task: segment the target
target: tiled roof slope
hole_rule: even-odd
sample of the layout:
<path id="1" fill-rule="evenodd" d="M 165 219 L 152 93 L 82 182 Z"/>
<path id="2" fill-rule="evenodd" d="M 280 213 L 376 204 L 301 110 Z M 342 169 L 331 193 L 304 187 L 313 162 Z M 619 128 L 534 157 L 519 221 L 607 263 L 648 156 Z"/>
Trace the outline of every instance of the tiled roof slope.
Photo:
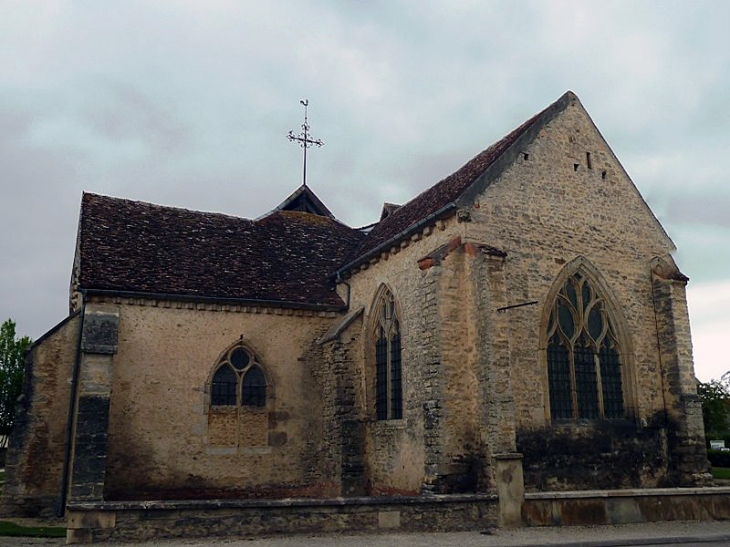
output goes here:
<path id="1" fill-rule="evenodd" d="M 272 211 L 264 215 L 262 218 L 276 211 L 303 211 L 328 217 L 334 219 L 335 217 L 331 212 L 309 187 L 302 185 L 296 190 Z"/>
<path id="2" fill-rule="evenodd" d="M 85 193 L 82 199 L 79 239 L 79 288 L 125 292 L 159 293 L 189 296 L 266 301 L 321 307 L 338 307 L 344 304 L 326 278 L 361 241 L 362 234 L 330 218 L 295 211 L 279 211 L 257 221 L 216 214 L 161 206 Z"/>
<path id="3" fill-rule="evenodd" d="M 517 141 L 537 125 L 543 126 L 556 111 L 562 110 L 569 100 L 577 98 L 570 90 L 557 101 L 525 122 L 503 138 L 473 158 L 458 170 L 423 192 L 387 216 L 370 231 L 367 237 L 348 259 L 348 264 L 353 264 L 366 257 L 381 246 L 391 241 L 395 243 L 399 234 L 405 236 L 409 229 L 457 200 L 465 191 Z"/>

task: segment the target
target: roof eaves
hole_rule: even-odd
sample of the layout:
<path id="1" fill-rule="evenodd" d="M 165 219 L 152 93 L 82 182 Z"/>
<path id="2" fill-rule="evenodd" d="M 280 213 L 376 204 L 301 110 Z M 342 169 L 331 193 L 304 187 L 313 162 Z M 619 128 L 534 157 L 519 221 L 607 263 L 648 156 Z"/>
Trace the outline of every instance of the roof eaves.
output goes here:
<path id="1" fill-rule="evenodd" d="M 335 311 L 340 312 L 348 309 L 345 304 L 339 305 L 273 300 L 236 298 L 232 297 L 216 297 L 212 296 L 156 292 L 90 288 L 80 287 L 80 291 L 87 295 L 110 296 L 122 298 L 130 298 L 187 302 L 198 302 L 215 304 L 253 306 L 321 311 Z"/>
<path id="2" fill-rule="evenodd" d="M 362 255 L 338 269 L 330 278 L 339 278 L 341 275 L 378 255 L 385 250 L 389 248 L 402 239 L 411 235 L 431 223 L 449 216 L 454 212 L 457 206 L 453 201 L 440 209 L 414 224 Z"/>

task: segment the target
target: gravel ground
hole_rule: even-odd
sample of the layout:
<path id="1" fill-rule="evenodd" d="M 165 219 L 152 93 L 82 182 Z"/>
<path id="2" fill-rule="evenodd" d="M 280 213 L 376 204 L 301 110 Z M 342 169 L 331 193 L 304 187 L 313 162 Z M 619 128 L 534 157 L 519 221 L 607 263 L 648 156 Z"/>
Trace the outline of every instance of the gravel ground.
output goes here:
<path id="1" fill-rule="evenodd" d="M 579 544 L 584 545 L 607 543 L 612 546 L 627 545 L 651 544 L 653 539 L 667 538 L 671 543 L 681 543 L 682 538 L 694 538 L 704 543 L 714 538 L 724 540 L 720 544 L 730 546 L 730 521 L 698 522 L 674 521 L 670 522 L 588 527 L 500 529 L 485 533 L 476 532 L 407 534 L 403 533 L 355 535 L 287 536 L 257 539 L 226 538 L 162 540 L 139 543 L 100 543 L 95 545 L 113 547 L 335 547 L 356 547 L 496 547 Z M 0 536 L 0 547 L 16 547 L 62 545 L 66 542 L 62 539 L 6 538 Z"/>

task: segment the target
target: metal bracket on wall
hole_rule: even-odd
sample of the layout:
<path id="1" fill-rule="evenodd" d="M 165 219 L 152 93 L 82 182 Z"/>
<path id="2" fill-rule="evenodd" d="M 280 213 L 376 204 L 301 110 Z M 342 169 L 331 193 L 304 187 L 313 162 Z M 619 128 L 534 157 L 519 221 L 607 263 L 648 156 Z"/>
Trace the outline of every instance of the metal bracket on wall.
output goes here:
<path id="1" fill-rule="evenodd" d="M 534 305 L 538 303 L 538 301 L 532 301 L 528 302 L 517 304 L 502 307 L 498 308 L 497 309 L 498 312 L 502 313 L 510 309 L 522 307 L 532 305 Z"/>

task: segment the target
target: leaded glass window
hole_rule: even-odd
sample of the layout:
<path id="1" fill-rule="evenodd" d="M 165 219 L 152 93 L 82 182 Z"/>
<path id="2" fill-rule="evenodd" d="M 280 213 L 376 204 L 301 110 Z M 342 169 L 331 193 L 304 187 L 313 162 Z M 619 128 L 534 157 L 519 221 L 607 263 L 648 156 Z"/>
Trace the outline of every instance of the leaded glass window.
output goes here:
<path id="1" fill-rule="evenodd" d="M 263 371 L 257 362 L 252 352 L 243 346 L 238 345 L 227 352 L 219 362 L 211 384 L 211 405 L 220 406 L 265 407 L 267 396 L 267 382 Z"/>
<path id="2" fill-rule="evenodd" d="M 263 373 L 258 366 L 253 366 L 243 375 L 242 384 L 242 406 L 264 407 L 266 403 L 266 381 Z"/>
<path id="3" fill-rule="evenodd" d="M 588 279 L 579 272 L 572 275 L 565 283 L 557 295 L 549 316 L 547 339 L 547 362 L 551 417 L 554 421 L 577 420 L 621 419 L 625 416 L 622 382 L 621 352 L 616 333 L 606 309 L 605 302 Z"/>
<path id="4" fill-rule="evenodd" d="M 393 296 L 390 291 L 385 290 L 375 305 L 376 323 L 374 336 L 375 340 L 375 404 L 376 416 L 377 420 L 401 419 L 403 415 L 402 388 L 402 357 L 400 325 Z"/>
<path id="5" fill-rule="evenodd" d="M 238 379 L 234 370 L 226 364 L 219 367 L 214 376 L 211 389 L 211 404 L 218 406 L 227 406 L 236 405 L 236 396 Z"/>

